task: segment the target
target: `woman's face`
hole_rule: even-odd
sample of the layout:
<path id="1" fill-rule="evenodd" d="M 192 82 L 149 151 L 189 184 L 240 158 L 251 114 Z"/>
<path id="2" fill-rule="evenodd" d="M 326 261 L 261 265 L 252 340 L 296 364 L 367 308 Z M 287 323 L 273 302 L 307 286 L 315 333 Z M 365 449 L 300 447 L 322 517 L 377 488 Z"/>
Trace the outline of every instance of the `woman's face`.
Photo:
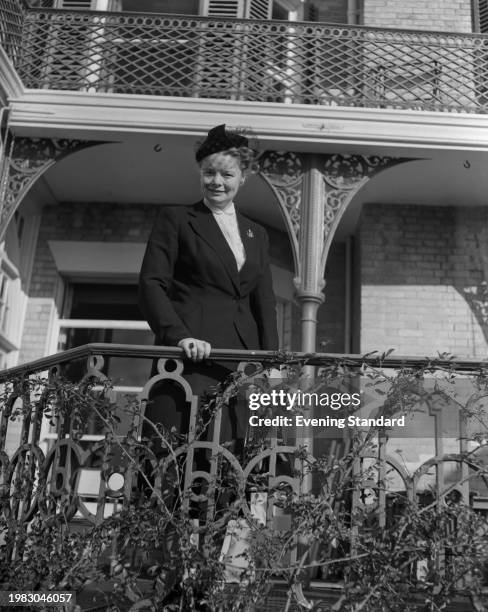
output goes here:
<path id="1" fill-rule="evenodd" d="M 224 152 L 210 155 L 203 159 L 200 165 L 200 175 L 201 187 L 204 199 L 209 204 L 216 207 L 224 208 L 232 202 L 240 187 L 244 183 L 244 178 L 238 160 L 232 156 Z"/>

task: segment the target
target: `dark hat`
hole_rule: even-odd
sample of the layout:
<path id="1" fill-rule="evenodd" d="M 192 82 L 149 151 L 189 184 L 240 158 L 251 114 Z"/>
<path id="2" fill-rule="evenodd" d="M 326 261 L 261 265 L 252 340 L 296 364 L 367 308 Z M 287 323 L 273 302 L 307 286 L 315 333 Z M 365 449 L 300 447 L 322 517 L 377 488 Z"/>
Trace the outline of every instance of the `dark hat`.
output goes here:
<path id="1" fill-rule="evenodd" d="M 245 147 L 249 146 L 249 142 L 247 138 L 243 136 L 227 131 L 224 123 L 211 129 L 203 142 L 198 148 L 195 155 L 197 162 L 212 154 L 227 150 L 236 147 Z"/>

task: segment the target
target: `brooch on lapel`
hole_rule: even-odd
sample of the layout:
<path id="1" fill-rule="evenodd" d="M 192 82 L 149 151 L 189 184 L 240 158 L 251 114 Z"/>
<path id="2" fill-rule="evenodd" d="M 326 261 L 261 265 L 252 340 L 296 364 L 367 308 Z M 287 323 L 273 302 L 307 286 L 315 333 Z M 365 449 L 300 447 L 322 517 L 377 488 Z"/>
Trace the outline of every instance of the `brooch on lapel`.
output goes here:
<path id="1" fill-rule="evenodd" d="M 250 229 L 248 229 L 246 233 L 249 238 L 254 238 L 254 234 L 252 230 Z"/>

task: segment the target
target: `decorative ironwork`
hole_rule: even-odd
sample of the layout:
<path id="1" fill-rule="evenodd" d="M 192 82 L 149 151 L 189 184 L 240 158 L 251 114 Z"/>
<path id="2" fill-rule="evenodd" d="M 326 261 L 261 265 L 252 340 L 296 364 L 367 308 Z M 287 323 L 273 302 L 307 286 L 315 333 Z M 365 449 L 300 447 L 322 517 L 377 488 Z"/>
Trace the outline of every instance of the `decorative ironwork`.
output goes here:
<path id="1" fill-rule="evenodd" d="M 4 175 L 1 181 L 2 186 L 0 218 L 0 237 L 4 233 L 16 209 L 25 195 L 39 177 L 52 165 L 66 156 L 101 142 L 61 139 L 31 138 L 19 138 L 11 136 L 7 139 L 6 148 L 7 159 L 3 166 Z"/>
<path id="2" fill-rule="evenodd" d="M 261 173 L 279 194 L 287 213 L 290 226 L 293 234 L 298 235 L 300 224 L 300 211 L 301 193 L 303 174 L 303 167 L 301 157 L 295 153 L 289 152 L 267 151 L 260 158 Z"/>
<path id="3" fill-rule="evenodd" d="M 42 395 L 39 401 L 32 401 L 32 386 L 19 382 L 14 387 L 11 395 L 4 404 L 7 408 L 0 412 L 0 482 L 12 495 L 1 503 L 22 522 L 31 521 L 35 511 L 44 502 L 37 497 L 48 491 L 67 520 L 82 519 L 96 525 L 119 508 L 124 500 L 128 501 L 134 490 L 134 480 L 138 475 L 131 462 L 135 449 L 128 449 L 126 458 L 117 454 L 115 464 L 105 443 L 107 435 L 117 435 L 100 415 L 94 402 L 93 415 L 84 414 L 82 428 L 92 431 L 86 420 L 97 424 L 98 430 L 86 439 L 80 436 L 80 423 L 74 415 L 74 407 L 67 413 L 62 411 L 61 407 L 48 409 Z M 267 438 L 269 446 L 257 454 L 244 466 L 228 448 L 228 440 L 221 440 L 220 407 L 214 414 L 209 441 L 197 436 L 198 401 L 183 373 L 183 362 L 174 355 L 179 355 L 179 350 L 158 351 L 167 354 L 157 360 L 157 372 L 137 391 L 103 385 L 107 382 L 106 370 L 111 358 L 120 358 L 123 354 L 109 345 L 97 345 L 104 349 L 100 354 L 90 354 L 85 360 L 84 372 L 79 385 L 90 385 L 91 392 L 100 393 L 120 416 L 130 415 L 134 429 L 141 436 L 144 414 L 161 384 L 171 381 L 183 390 L 182 400 L 189 406 L 190 416 L 187 444 L 162 457 L 158 456 L 148 447 L 139 444 L 139 451 L 157 476 L 153 484 L 153 495 L 162 498 L 168 485 L 163 476 L 171 471 L 172 463 L 180 458 L 185 460 L 183 487 L 190 494 L 183 502 L 183 509 L 188 510 L 191 500 L 198 501 L 199 497 L 190 493 L 196 479 L 204 479 L 210 487 L 217 477 L 217 470 L 223 470 L 222 462 L 227 464 L 240 491 L 244 515 L 251 516 L 252 511 L 244 493 L 256 479 L 256 469 L 261 469 L 264 463 L 269 463 L 270 469 L 266 477 L 258 476 L 262 485 L 266 481 L 270 490 L 284 482 L 298 493 L 300 489 L 300 465 L 304 458 L 296 456 L 297 446 L 277 441 L 276 434 L 271 432 Z M 80 364 L 79 358 L 70 360 L 61 354 L 53 358 L 58 364 L 51 366 L 48 379 L 51 390 L 70 373 L 70 364 Z M 4 451 L 7 442 L 9 421 L 21 417 L 20 446 L 10 458 Z M 51 418 L 52 432 L 47 450 L 41 436 L 41 424 L 44 411 L 58 415 Z M 195 472 L 194 459 L 199 452 L 208 452 L 220 461 L 210 461 L 208 471 L 201 469 Z M 295 476 L 278 473 L 279 465 L 286 456 Z M 34 376 L 42 371 L 43 367 L 35 366 L 25 370 Z M 89 478 L 93 481 L 88 491 L 83 491 L 83 481 Z M 138 409 L 127 408 L 131 395 Z M 22 500 L 12 492 L 21 488 L 24 494 Z M 32 476 L 25 484 L 26 469 Z M 131 347 L 125 346 L 128 358 L 131 354 Z M 247 369 L 244 363 L 238 369 Z M 98 483 L 96 492 L 92 486 Z M 207 515 L 213 510 L 209 506 Z M 38 379 L 38 387 L 43 388 Z M 49 401 L 53 404 L 52 394 Z M 20 404 L 24 400 L 24 409 Z"/>
<path id="4" fill-rule="evenodd" d="M 330 235 L 337 219 L 338 214 L 342 209 L 352 192 L 356 192 L 361 186 L 365 180 L 370 178 L 380 171 L 407 160 L 387 157 L 372 156 L 368 157 L 356 155 L 344 155 L 334 154 L 326 156 L 323 171 L 323 175 L 326 188 L 326 194 L 324 229 L 326 238 Z"/>
<path id="5" fill-rule="evenodd" d="M 329 249 L 335 232 L 342 216 L 351 200 L 367 180 L 383 170 L 403 162 L 409 161 L 408 159 L 376 156 L 344 155 L 335 154 L 325 156 L 323 168 L 323 176 L 325 188 L 324 215 L 324 242 L 322 254 L 322 265 L 324 270 Z"/>
<path id="6" fill-rule="evenodd" d="M 283 214 L 292 245 L 295 263 L 298 268 L 299 253 L 298 239 L 300 224 L 300 207 L 302 195 L 302 186 L 304 173 L 302 157 L 292 152 L 267 151 L 259 157 L 260 173 L 264 180 L 269 183 L 275 192 Z"/>
<path id="7" fill-rule="evenodd" d="M 260 158 L 261 175 L 274 189 L 281 207 L 293 246 L 298 278 L 306 285 L 307 292 L 314 291 L 320 296 L 323 286 L 323 273 L 328 253 L 335 231 L 342 216 L 352 198 L 366 181 L 382 170 L 407 160 L 388 157 L 330 154 L 318 156 L 324 189 L 306 205 L 310 207 L 324 206 L 322 237 L 317 237 L 317 249 L 313 248 L 316 240 L 300 231 L 304 212 L 302 199 L 307 155 L 287 152 L 266 151 Z M 320 253 L 321 267 L 316 265 L 318 252 Z M 305 268 L 311 273 L 311 278 L 304 276 Z M 300 256 L 303 252 L 305 260 L 300 263 Z"/>
<path id="8" fill-rule="evenodd" d="M 333 24 L 195 17 L 168 15 L 59 10 L 30 7 L 26 13 L 22 42 L 22 53 L 11 53 L 24 84 L 31 88 L 41 88 L 291 103 L 486 113 L 488 106 L 485 84 L 488 80 L 488 38 L 482 35 L 454 34 L 395 30 Z M 4 39 L 11 30 L 17 42 L 19 26 L 6 19 Z"/>
<path id="9" fill-rule="evenodd" d="M 269 432 L 266 441 L 247 463 L 233 453 L 220 439 L 218 410 L 214 415 L 211 439 L 204 442 L 195 435 L 199 401 L 184 375 L 179 349 L 173 348 L 99 344 L 79 348 L 14 368 L 0 375 L 0 382 L 15 381 L 8 396 L 3 396 L 3 409 L 0 413 L 0 510 L 16 529 L 31 522 L 36 515 L 49 512 L 63 524 L 90 523 L 98 526 L 106 517 L 115 515 L 136 499 L 140 468 L 147 460 L 149 473 L 156 476 L 152 484 L 157 500 L 168 494 L 168 483 L 164 480 L 176 463 L 182 472 L 183 489 L 188 495 L 181 500 L 181 511 L 188 512 L 192 502 L 207 503 L 207 517 L 211 511 L 212 485 L 218 471 L 224 472 L 227 465 L 232 471 L 232 481 L 240 493 L 239 503 L 245 517 L 253 514 L 245 495 L 256 489 L 256 477 L 265 507 L 265 519 L 274 522 L 273 509 L 279 508 L 277 516 L 283 518 L 283 508 L 269 492 L 279 492 L 281 485 L 299 494 L 304 492 L 301 476 L 312 458 L 305 453 L 299 435 L 291 445 L 279 439 L 275 430 Z M 420 453 L 416 467 L 401 461 L 400 438 L 394 439 L 388 448 L 386 435 L 378 437 L 378 453 L 359 455 L 356 468 L 359 486 L 347 485 L 352 499 L 335 499 L 332 513 L 346 513 L 345 505 L 352 503 L 351 517 L 362 508 L 380 529 L 394 519 L 395 502 L 416 504 L 425 491 L 430 492 L 434 482 L 438 501 L 455 489 L 467 502 L 477 490 L 465 474 L 457 481 L 442 469 L 443 462 L 458 462 L 473 476 L 485 474 L 481 460 L 474 452 L 466 454 L 466 439 L 458 437 L 460 452 L 442 455 L 437 445 L 431 458 L 422 462 Z M 80 384 L 85 384 L 94 397 L 104 397 L 120 418 L 127 405 L 127 388 L 104 386 L 111 359 L 157 359 L 157 374 L 129 391 L 134 409 L 128 411 L 133 421 L 114 419 L 125 428 L 125 432 L 116 431 L 97 409 L 97 402 L 90 403 L 91 414 L 78 412 L 65 386 L 60 396 L 52 395 L 56 385 L 82 357 L 86 361 Z M 181 388 L 183 401 L 189 409 L 190 421 L 187 441 L 162 457 L 141 441 L 140 420 L 157 387 L 168 382 Z M 442 381 L 433 374 L 435 368 L 448 372 L 447 387 L 452 387 L 454 372 L 477 372 L 487 365 L 475 360 L 455 363 L 450 360 L 433 362 L 426 359 L 381 357 L 377 360 L 371 357 L 297 354 L 295 358 L 328 367 L 347 364 L 347 372 L 356 369 L 360 378 L 368 368 L 373 368 L 376 376 L 384 369 L 397 368 L 403 372 L 428 367 L 439 385 Z M 344 468 L 334 469 L 351 448 L 340 435 L 328 447 L 329 456 L 337 459 L 325 486 L 334 491 L 334 479 Z M 269 354 L 216 350 L 216 359 L 228 361 L 245 358 L 277 360 Z M 423 413 L 432 417 L 432 437 L 439 439 L 445 432 L 442 422 L 443 407 L 436 404 L 435 410 L 428 409 Z M 9 425 L 15 420 L 20 423 L 17 449 L 5 453 Z M 194 470 L 194 458 L 199 451 L 207 453 L 207 469 Z M 45 389 L 51 395 L 32 392 L 43 387 L 38 374 L 50 369 Z M 306 605 L 299 576 L 294 583 L 295 596 Z M 52 429 L 47 439 L 41 425 L 47 412 Z M 194 484 L 198 479 L 207 483 L 206 493 L 198 494 Z M 283 471 L 283 456 L 288 458 L 288 471 Z M 82 397 L 81 386 L 75 385 L 77 397 Z M 68 402 L 69 410 L 61 410 L 62 401 Z M 7 552 L 13 557 L 20 552 L 12 549 Z M 367 479 L 359 479 L 360 472 L 367 473 Z M 95 430 L 87 433 L 90 420 Z M 197 519 L 204 524 L 204 514 Z M 421 479 L 429 475 L 428 484 Z M 350 533 L 353 542 L 355 526 Z"/>

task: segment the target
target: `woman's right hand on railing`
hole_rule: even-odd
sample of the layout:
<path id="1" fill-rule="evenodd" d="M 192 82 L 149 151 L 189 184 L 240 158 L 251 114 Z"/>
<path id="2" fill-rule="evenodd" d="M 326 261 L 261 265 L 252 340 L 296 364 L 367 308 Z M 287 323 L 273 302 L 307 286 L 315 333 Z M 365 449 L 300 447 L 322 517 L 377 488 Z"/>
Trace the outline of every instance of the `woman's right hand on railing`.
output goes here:
<path id="1" fill-rule="evenodd" d="M 201 361 L 208 358 L 210 355 L 211 350 L 211 346 L 208 342 L 194 338 L 184 338 L 178 342 L 177 346 L 183 349 L 185 356 L 195 362 Z"/>

